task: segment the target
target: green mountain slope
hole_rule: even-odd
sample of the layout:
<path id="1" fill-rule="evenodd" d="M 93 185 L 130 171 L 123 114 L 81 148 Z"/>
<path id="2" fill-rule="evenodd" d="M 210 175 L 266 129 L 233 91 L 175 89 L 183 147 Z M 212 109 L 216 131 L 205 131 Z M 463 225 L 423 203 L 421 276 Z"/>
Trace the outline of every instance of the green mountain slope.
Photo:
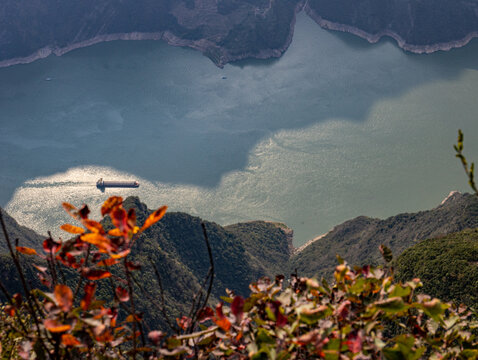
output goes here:
<path id="1" fill-rule="evenodd" d="M 337 226 L 323 237 L 311 243 L 293 256 L 290 264 L 292 269 L 297 269 L 300 275 L 310 276 L 315 275 L 319 276 L 330 275 L 336 266 L 336 253 L 352 264 L 377 263 L 381 258 L 378 248 L 380 244 L 384 244 L 390 248 L 396 256 L 420 240 L 460 231 L 465 229 L 478 227 L 478 200 L 476 196 L 468 194 L 461 194 L 456 192 L 451 194 L 443 203 L 434 209 L 415 213 L 408 213 L 396 215 L 383 220 L 361 216 Z"/>
<path id="2" fill-rule="evenodd" d="M 131 259 L 142 265 L 141 276 L 136 280 L 147 292 L 137 298 L 137 308 L 147 314 L 147 321 L 150 325 L 165 328 L 165 323 L 159 307 L 161 296 L 156 276 L 150 264 L 150 259 L 160 274 L 163 286 L 166 312 L 171 315 L 173 319 L 181 314 L 187 314 L 193 297 L 200 287 L 209 270 L 209 260 L 201 226 L 202 220 L 184 213 L 167 213 L 162 220 L 148 229 L 141 235 L 133 246 Z M 221 295 L 225 295 L 225 289 L 229 289 L 239 294 L 248 295 L 250 283 L 265 275 L 273 276 L 281 267 L 285 267 L 291 251 L 291 231 L 270 223 L 259 221 L 226 227 L 210 222 L 205 222 L 215 264 L 215 275 L 211 301 L 217 301 Z M 9 220 L 7 227 L 9 233 L 21 239 L 25 236 L 29 240 L 21 243 L 37 248 L 44 238 L 19 225 L 15 221 Z M 0 260 L 0 270 L 9 276 L 3 278 L 13 293 L 21 290 L 20 284 L 12 263 L 7 255 L 1 255 Z M 130 197 L 123 202 L 126 209 L 135 207 L 138 223 L 143 223 L 151 212 L 137 197 Z M 27 271 L 27 278 L 36 281 L 35 270 L 29 264 Z M 107 285 L 98 289 L 98 293 L 105 295 L 111 292 Z M 259 256 L 259 249 L 264 249 L 268 260 L 264 260 Z M 253 251 L 251 240 L 257 245 Z M 70 275 L 66 277 L 71 279 L 74 275 Z"/>
<path id="3" fill-rule="evenodd" d="M 424 284 L 422 291 L 427 294 L 448 301 L 463 303 L 478 310 L 478 229 L 451 234 L 443 237 L 423 241 L 404 251 L 395 262 L 396 275 L 398 279 L 405 281 L 418 277 Z"/>

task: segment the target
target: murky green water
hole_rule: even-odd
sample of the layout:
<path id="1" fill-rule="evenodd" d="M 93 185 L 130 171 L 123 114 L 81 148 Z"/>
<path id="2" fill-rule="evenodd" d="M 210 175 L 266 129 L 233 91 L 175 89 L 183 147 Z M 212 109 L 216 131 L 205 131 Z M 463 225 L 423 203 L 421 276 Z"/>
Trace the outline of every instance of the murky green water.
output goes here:
<path id="1" fill-rule="evenodd" d="M 52 57 L 33 63 L 0 70 L 0 153 L 1 173 L 0 204 L 20 221 L 42 232 L 55 228 L 65 219 L 60 206 L 61 201 L 98 206 L 112 191 L 101 193 L 95 187 L 96 178 L 139 180 L 142 184 L 139 189 L 113 191 L 124 195 L 136 194 L 152 208 L 167 203 L 172 210 L 181 210 L 224 224 L 253 219 L 283 221 L 295 230 L 295 242 L 299 245 L 347 219 L 360 215 L 384 217 L 398 213 L 434 207 L 453 189 L 467 190 L 465 178 L 454 156 L 452 147 L 458 127 L 466 133 L 466 152 L 478 160 L 478 41 L 453 52 L 410 56 L 386 41 L 373 45 L 349 35 L 324 31 L 302 13 L 298 19 L 293 43 L 287 53 L 279 60 L 241 62 L 218 70 L 207 58 L 191 50 L 170 47 L 160 42 L 112 42 L 74 51 L 60 58 Z"/>

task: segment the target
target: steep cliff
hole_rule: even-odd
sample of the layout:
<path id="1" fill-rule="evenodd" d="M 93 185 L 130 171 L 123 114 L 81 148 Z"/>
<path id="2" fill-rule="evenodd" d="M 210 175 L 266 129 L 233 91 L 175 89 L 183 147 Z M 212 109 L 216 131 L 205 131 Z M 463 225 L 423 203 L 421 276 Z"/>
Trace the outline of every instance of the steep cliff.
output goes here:
<path id="1" fill-rule="evenodd" d="M 104 41 L 121 40 L 161 39 L 172 45 L 189 47 L 199 50 L 219 66 L 238 59 L 279 57 L 288 47 L 292 38 L 296 12 L 303 9 L 324 28 L 350 32 L 376 43 L 383 35 L 393 37 L 403 49 L 419 53 L 445 50 L 464 45 L 478 35 L 478 0 L 254 0 L 87 0 L 77 1 L 45 0 L 4 0 L 0 6 L 0 67 L 21 63 L 27 63 L 52 54 L 61 55 L 71 50 Z"/>
<path id="2" fill-rule="evenodd" d="M 447 50 L 465 45 L 473 38 L 478 36 L 478 1 L 473 0 L 336 0 L 308 0 L 304 10 L 319 24 L 324 28 L 348 32 L 362 37 L 371 42 L 376 42 L 385 35 L 394 38 L 400 47 L 406 50 L 418 53 L 428 53 L 440 50 Z"/>
<path id="3" fill-rule="evenodd" d="M 191 47 L 199 50 L 220 66 L 230 61 L 250 57 L 262 58 L 279 57 L 291 42 L 297 0 L 249 0 L 245 1 L 229 0 L 164 0 L 160 1 L 148 0 L 84 0 L 80 1 L 38 0 L 19 1 L 15 0 L 4 0 L 0 6 L 0 66 L 29 62 L 52 54 L 61 55 L 70 50 L 103 41 L 118 40 L 162 39 L 173 45 Z"/>

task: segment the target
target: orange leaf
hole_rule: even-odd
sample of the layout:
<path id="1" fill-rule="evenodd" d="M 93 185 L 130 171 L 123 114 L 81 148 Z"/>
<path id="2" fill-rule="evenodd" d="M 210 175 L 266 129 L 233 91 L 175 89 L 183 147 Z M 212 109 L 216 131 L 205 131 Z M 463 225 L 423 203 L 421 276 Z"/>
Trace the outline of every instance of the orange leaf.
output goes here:
<path id="1" fill-rule="evenodd" d="M 98 247 L 99 250 L 103 252 L 108 252 L 114 249 L 111 243 L 111 240 L 97 233 L 89 233 L 81 236 L 81 240 L 88 243 L 92 244 Z"/>
<path id="2" fill-rule="evenodd" d="M 141 232 L 145 230 L 160 220 L 164 215 L 165 214 L 168 207 L 167 206 L 163 206 L 161 207 L 155 211 L 148 217 L 140 230 Z"/>
<path id="3" fill-rule="evenodd" d="M 105 232 L 102 225 L 98 222 L 93 220 L 88 219 L 84 219 L 82 222 L 87 229 L 94 233 L 105 234 Z"/>
<path id="4" fill-rule="evenodd" d="M 16 250 L 19 252 L 26 255 L 36 255 L 37 253 L 35 249 L 30 248 L 26 247 L 18 246 L 17 245 Z"/>
<path id="5" fill-rule="evenodd" d="M 108 235 L 118 237 L 123 236 L 123 234 L 119 229 L 115 228 L 113 229 L 108 231 Z"/>
<path id="6" fill-rule="evenodd" d="M 78 219 L 78 209 L 74 206 L 71 204 L 64 202 L 62 205 L 64 209 L 69 215 L 75 219 Z"/>
<path id="7" fill-rule="evenodd" d="M 43 323 L 46 329 L 51 332 L 54 333 L 64 332 L 69 330 L 71 329 L 71 325 L 63 324 L 59 323 L 57 320 L 49 319 L 45 319 Z"/>
<path id="8" fill-rule="evenodd" d="M 109 259 L 105 259 L 97 263 L 97 266 L 111 266 L 116 264 L 120 261 L 113 258 L 107 258 Z"/>
<path id="9" fill-rule="evenodd" d="M 110 213 L 113 209 L 114 208 L 121 205 L 123 200 L 121 197 L 116 196 L 112 196 L 105 201 L 101 208 L 101 212 L 102 216 L 106 216 L 105 215 Z"/>
<path id="10" fill-rule="evenodd" d="M 111 258 L 116 259 L 120 259 L 125 257 L 132 251 L 129 249 L 127 249 L 121 252 L 116 254 L 112 253 L 110 254 Z"/>
<path id="11" fill-rule="evenodd" d="M 68 224 L 65 224 L 60 227 L 60 228 L 65 231 L 69 233 L 76 234 L 82 234 L 86 231 L 82 228 L 78 227 Z"/>
<path id="12" fill-rule="evenodd" d="M 68 346 L 77 346 L 82 345 L 80 341 L 77 338 L 70 334 L 63 334 L 61 338 L 63 345 Z"/>
<path id="13" fill-rule="evenodd" d="M 82 272 L 83 276 L 90 280 L 98 280 L 110 277 L 111 275 L 111 273 L 107 271 L 103 270 L 93 269 L 84 268 Z"/>
<path id="14" fill-rule="evenodd" d="M 65 312 L 67 312 L 72 308 L 73 302 L 73 294 L 71 290 L 68 286 L 60 284 L 55 286 L 54 295 L 59 307 Z"/>
<path id="15" fill-rule="evenodd" d="M 227 332 L 228 332 L 231 327 L 231 324 L 229 320 L 225 317 L 217 319 L 214 320 L 214 322 L 222 329 Z"/>
<path id="16" fill-rule="evenodd" d="M 131 314 L 129 315 L 128 315 L 124 321 L 124 322 L 128 323 L 136 321 L 137 323 L 137 321 L 141 321 L 141 318 L 137 315 L 133 317 L 133 315 Z"/>

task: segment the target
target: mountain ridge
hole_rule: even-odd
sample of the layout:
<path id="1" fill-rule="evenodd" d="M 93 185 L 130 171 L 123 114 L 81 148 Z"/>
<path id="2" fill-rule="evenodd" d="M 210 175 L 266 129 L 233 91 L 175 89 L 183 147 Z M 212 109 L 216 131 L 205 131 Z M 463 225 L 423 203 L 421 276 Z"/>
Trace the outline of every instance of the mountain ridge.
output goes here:
<path id="1" fill-rule="evenodd" d="M 75 49 L 106 41 L 121 40 L 163 40 L 173 46 L 186 46 L 200 51 L 220 67 L 230 62 L 248 58 L 264 59 L 281 56 L 291 43 L 297 13 L 303 10 L 323 28 L 351 33 L 374 43 L 386 36 L 393 38 L 402 49 L 417 53 L 427 53 L 464 46 L 478 35 L 478 2 L 461 0 L 418 1 L 378 0 L 340 0 L 333 2 L 326 0 L 248 0 L 243 2 L 236 0 L 166 0 L 158 4 L 151 0 L 126 0 L 118 4 L 111 0 L 85 0 L 76 4 L 60 3 L 53 0 L 33 0 L 27 3 L 7 0 L 0 8 L 0 22 L 5 27 L 0 34 L 0 67 L 28 63 L 54 54 L 60 56 Z"/>

